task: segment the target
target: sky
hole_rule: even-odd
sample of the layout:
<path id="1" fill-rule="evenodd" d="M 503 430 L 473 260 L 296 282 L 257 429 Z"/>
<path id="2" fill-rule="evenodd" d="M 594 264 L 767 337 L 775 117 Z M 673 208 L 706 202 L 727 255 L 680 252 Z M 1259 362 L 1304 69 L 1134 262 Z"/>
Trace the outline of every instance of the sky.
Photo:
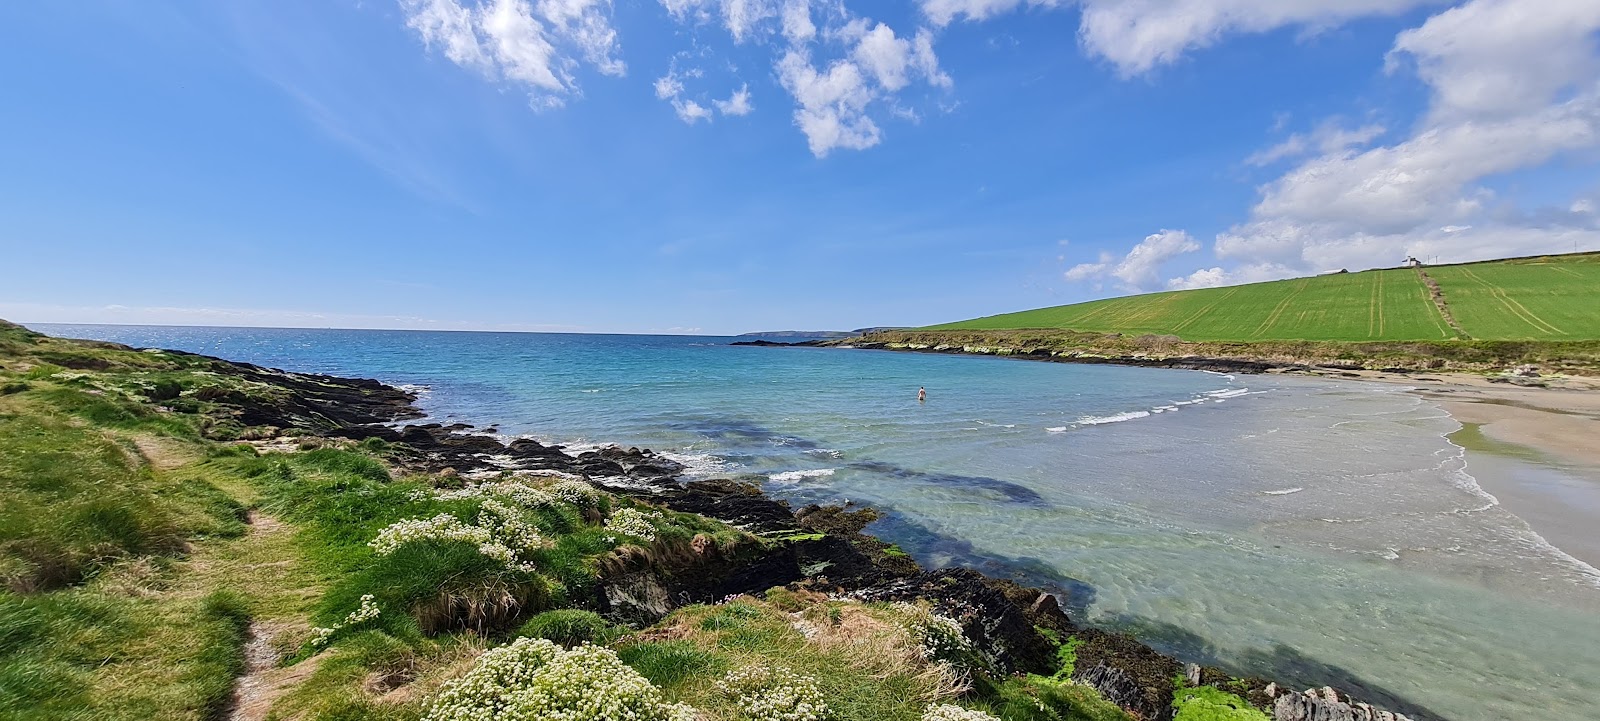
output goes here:
<path id="1" fill-rule="evenodd" d="M 727 334 L 751 331 L 926 324 L 1104 297 L 1397 265 L 1408 255 L 1437 263 L 1600 248 L 1600 0 L 845 0 L 110 0 L 66 3 L 35 0 L 0 5 L 0 316 L 17 321 Z"/>

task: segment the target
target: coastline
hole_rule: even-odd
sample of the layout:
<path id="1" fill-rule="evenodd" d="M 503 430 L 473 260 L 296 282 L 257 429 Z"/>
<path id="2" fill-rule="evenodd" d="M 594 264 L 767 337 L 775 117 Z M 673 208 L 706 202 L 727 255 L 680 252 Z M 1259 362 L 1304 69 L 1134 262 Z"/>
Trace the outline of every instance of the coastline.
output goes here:
<path id="1" fill-rule="evenodd" d="M 686 480 L 680 463 L 640 448 L 571 449 L 485 434 L 469 425 L 428 423 L 413 391 L 373 380 L 289 372 L 178 351 L 143 350 L 108 342 L 62 341 L 0 324 L 11 337 L 6 370 L 26 377 L 7 391 L 20 400 L 46 399 L 48 393 L 121 404 L 143 432 L 183 417 L 203 432 L 192 439 L 199 463 L 235 458 L 301 492 L 338 496 L 348 482 L 364 500 L 393 481 L 428 484 L 433 493 L 450 493 L 516 478 L 579 481 L 620 500 L 727 524 L 743 535 L 726 547 L 688 538 L 614 553 L 600 562 L 595 583 L 570 599 L 570 605 L 643 630 L 679 610 L 779 588 L 838 599 L 924 603 L 959 620 L 961 631 L 1002 679 L 1027 679 L 1059 671 L 1061 644 L 1070 640 L 1077 666 L 1070 680 L 1142 719 L 1167 719 L 1174 713 L 1174 678 L 1184 687 L 1208 686 L 1237 693 L 1245 702 L 1280 721 L 1404 719 L 1356 700 L 1361 699 L 1424 721 L 1440 717 L 1390 691 L 1328 668 L 1299 680 L 1310 685 L 1338 684 L 1302 693 L 1262 678 L 1243 678 L 1158 652 L 1130 635 L 1090 626 L 1068 616 L 1054 594 L 966 568 L 928 570 L 895 547 L 863 532 L 880 512 L 854 505 L 794 507 L 738 480 Z M 341 463 L 337 484 L 314 488 L 299 482 L 294 463 Z M 147 380 L 152 371 L 192 385 L 164 385 Z M 237 506 L 234 522 L 256 524 L 245 505 Z M 278 633 L 247 618 L 249 633 Z M 142 438 L 159 452 L 159 439 Z M 421 502 L 409 495 L 395 503 Z"/>
<path id="2" fill-rule="evenodd" d="M 1568 375 L 1534 377 L 1492 376 L 1477 372 L 1404 368 L 1371 369 L 1354 364 L 1310 364 L 1285 358 L 1222 358 L 1198 356 L 1109 356 L 1029 352 L 998 347 L 968 347 L 862 341 L 858 338 L 848 342 L 830 341 L 794 343 L 746 342 L 738 345 L 770 347 L 799 346 L 1003 357 L 1032 361 L 1121 365 L 1232 373 L 1295 376 L 1405 386 L 1409 392 L 1435 405 L 1463 427 L 1448 438 L 1466 452 L 1470 473 L 1481 489 L 1553 546 L 1590 567 L 1600 568 L 1600 538 L 1592 530 L 1600 527 L 1600 429 L 1600 377 Z"/>

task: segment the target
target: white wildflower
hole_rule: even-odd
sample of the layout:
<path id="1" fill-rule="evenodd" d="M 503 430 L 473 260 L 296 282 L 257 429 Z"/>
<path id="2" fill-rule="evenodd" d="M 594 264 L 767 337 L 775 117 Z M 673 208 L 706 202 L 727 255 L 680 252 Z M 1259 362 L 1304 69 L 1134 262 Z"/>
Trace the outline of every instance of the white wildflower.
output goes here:
<path id="1" fill-rule="evenodd" d="M 965 635 L 960 623 L 948 617 L 936 614 L 924 606 L 901 603 L 895 606 L 904 614 L 907 629 L 920 644 L 923 657 L 928 660 L 961 663 L 971 658 L 974 651 L 974 645 Z"/>
<path id="2" fill-rule="evenodd" d="M 635 537 L 650 542 L 656 540 L 656 529 L 651 520 L 663 518 L 659 512 L 652 511 L 647 513 L 628 508 L 615 511 L 605 525 L 606 529 L 623 535 Z"/>
<path id="3" fill-rule="evenodd" d="M 929 707 L 925 712 L 920 721 L 1001 721 L 996 717 L 990 714 L 953 705 L 945 704 Z"/>
<path id="4" fill-rule="evenodd" d="M 551 485 L 546 491 L 563 501 L 582 508 L 589 508 L 596 507 L 600 499 L 600 493 L 585 482 L 568 480 Z"/>
<path id="5" fill-rule="evenodd" d="M 377 618 L 380 614 L 380 610 L 374 602 L 374 595 L 365 593 L 360 599 L 358 609 L 347 616 L 344 622 L 346 626 L 356 625 Z"/>
<path id="6" fill-rule="evenodd" d="M 446 685 L 430 706 L 425 721 L 599 721 L 615 719 L 634 719 L 638 721 L 693 721 L 694 709 L 680 704 L 667 704 L 657 688 L 635 671 L 621 662 L 612 650 L 586 644 L 568 651 L 547 640 L 523 637 L 509 645 L 485 652 L 465 675 Z"/>
<path id="7" fill-rule="evenodd" d="M 743 716 L 755 721 L 823 721 L 832 717 L 832 713 L 814 679 L 779 668 L 746 667 L 729 673 L 717 686 L 720 691 L 735 700 Z"/>
<path id="8" fill-rule="evenodd" d="M 339 626 L 334 627 L 315 627 L 312 629 L 313 633 L 313 637 L 310 642 L 314 646 L 324 646 L 339 629 Z"/>
<path id="9" fill-rule="evenodd" d="M 368 543 L 379 555 L 389 555 L 406 543 L 421 540 L 457 540 L 478 544 L 487 543 L 492 539 L 489 530 L 463 523 L 453 515 L 445 513 L 430 519 L 412 519 L 398 522 L 383 529 L 376 538 Z"/>

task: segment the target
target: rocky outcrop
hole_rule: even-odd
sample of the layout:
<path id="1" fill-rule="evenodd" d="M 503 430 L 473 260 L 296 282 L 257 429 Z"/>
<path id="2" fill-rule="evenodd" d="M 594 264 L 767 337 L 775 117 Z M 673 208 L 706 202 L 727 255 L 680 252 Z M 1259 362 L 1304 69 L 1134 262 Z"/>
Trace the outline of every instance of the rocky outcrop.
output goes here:
<path id="1" fill-rule="evenodd" d="M 1379 709 L 1340 695 L 1333 688 L 1323 687 L 1322 689 L 1308 690 L 1301 693 L 1288 693 L 1277 696 L 1272 709 L 1274 721 L 1410 721 L 1406 716 Z"/>
<path id="2" fill-rule="evenodd" d="M 853 591 L 850 595 L 867 601 L 929 601 L 937 613 L 957 621 L 988 664 L 999 674 L 1028 673 L 1048 674 L 1054 671 L 1055 647 L 1035 627 L 1068 629 L 1073 625 L 1048 594 L 987 577 L 967 569 L 945 569 L 908 578 L 889 581 Z M 1040 603 L 1020 604 L 1013 590 L 1020 590 Z"/>
<path id="3" fill-rule="evenodd" d="M 1159 703 L 1153 704 L 1133 677 L 1122 669 L 1100 663 L 1084 671 L 1080 671 L 1073 676 L 1074 682 L 1094 688 L 1105 698 L 1120 707 L 1138 714 L 1142 718 L 1161 718 L 1164 713 L 1170 715 L 1170 711 L 1166 710 Z"/>

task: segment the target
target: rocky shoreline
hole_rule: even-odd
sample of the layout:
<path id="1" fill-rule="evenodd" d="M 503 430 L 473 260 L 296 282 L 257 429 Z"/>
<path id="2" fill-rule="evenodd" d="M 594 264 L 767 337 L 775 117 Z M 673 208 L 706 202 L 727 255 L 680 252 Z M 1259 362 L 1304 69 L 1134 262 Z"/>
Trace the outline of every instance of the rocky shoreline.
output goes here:
<path id="1" fill-rule="evenodd" d="M 1525 367 L 1551 375 L 1600 376 L 1600 344 L 1586 341 L 1556 342 L 1475 341 L 1355 342 L 1315 341 L 1239 342 L 1195 342 L 1168 335 L 1139 335 L 1088 333 L 1057 330 L 948 331 L 880 331 L 839 340 L 816 340 L 788 343 L 762 340 L 734 342 L 730 345 L 766 347 L 818 347 L 1003 357 L 1050 362 L 1121 365 L 1235 373 L 1294 373 L 1339 376 L 1372 372 L 1399 374 L 1436 373 L 1474 374 L 1497 373 Z M 1503 380 L 1521 385 L 1539 385 L 1539 380 L 1506 376 Z"/>
<path id="2" fill-rule="evenodd" d="M 1053 636 L 1078 638 L 1076 681 L 1091 686 L 1139 719 L 1171 719 L 1175 678 L 1193 685 L 1212 685 L 1240 695 L 1278 721 L 1372 721 L 1408 718 L 1376 708 L 1328 687 L 1295 693 L 1262 678 L 1237 678 L 1220 669 L 1187 664 L 1144 645 L 1130 635 L 1078 625 L 1052 593 L 958 567 L 929 571 L 894 547 L 862 531 L 880 515 L 873 508 L 808 506 L 797 509 L 752 485 L 734 480 L 683 481 L 681 464 L 645 449 L 613 447 L 574 454 L 527 438 L 507 442 L 463 424 L 400 424 L 425 417 L 413 393 L 372 380 L 292 373 L 210 358 L 218 370 L 282 389 L 285 393 L 218 398 L 256 438 L 279 438 L 305 445 L 382 439 L 389 448 L 390 462 L 407 470 L 433 474 L 444 484 L 464 484 L 505 474 L 556 474 L 583 480 L 607 492 L 722 521 L 773 542 L 724 555 L 715 549 L 679 548 L 672 559 L 623 558 L 607 567 L 596 595 L 586 605 L 615 621 L 641 626 L 656 622 L 676 608 L 784 586 L 869 600 L 924 600 L 961 623 L 965 634 L 1004 673 L 1049 673 L 1055 660 Z M 1420 721 L 1439 718 L 1420 708 L 1402 709 Z"/>

